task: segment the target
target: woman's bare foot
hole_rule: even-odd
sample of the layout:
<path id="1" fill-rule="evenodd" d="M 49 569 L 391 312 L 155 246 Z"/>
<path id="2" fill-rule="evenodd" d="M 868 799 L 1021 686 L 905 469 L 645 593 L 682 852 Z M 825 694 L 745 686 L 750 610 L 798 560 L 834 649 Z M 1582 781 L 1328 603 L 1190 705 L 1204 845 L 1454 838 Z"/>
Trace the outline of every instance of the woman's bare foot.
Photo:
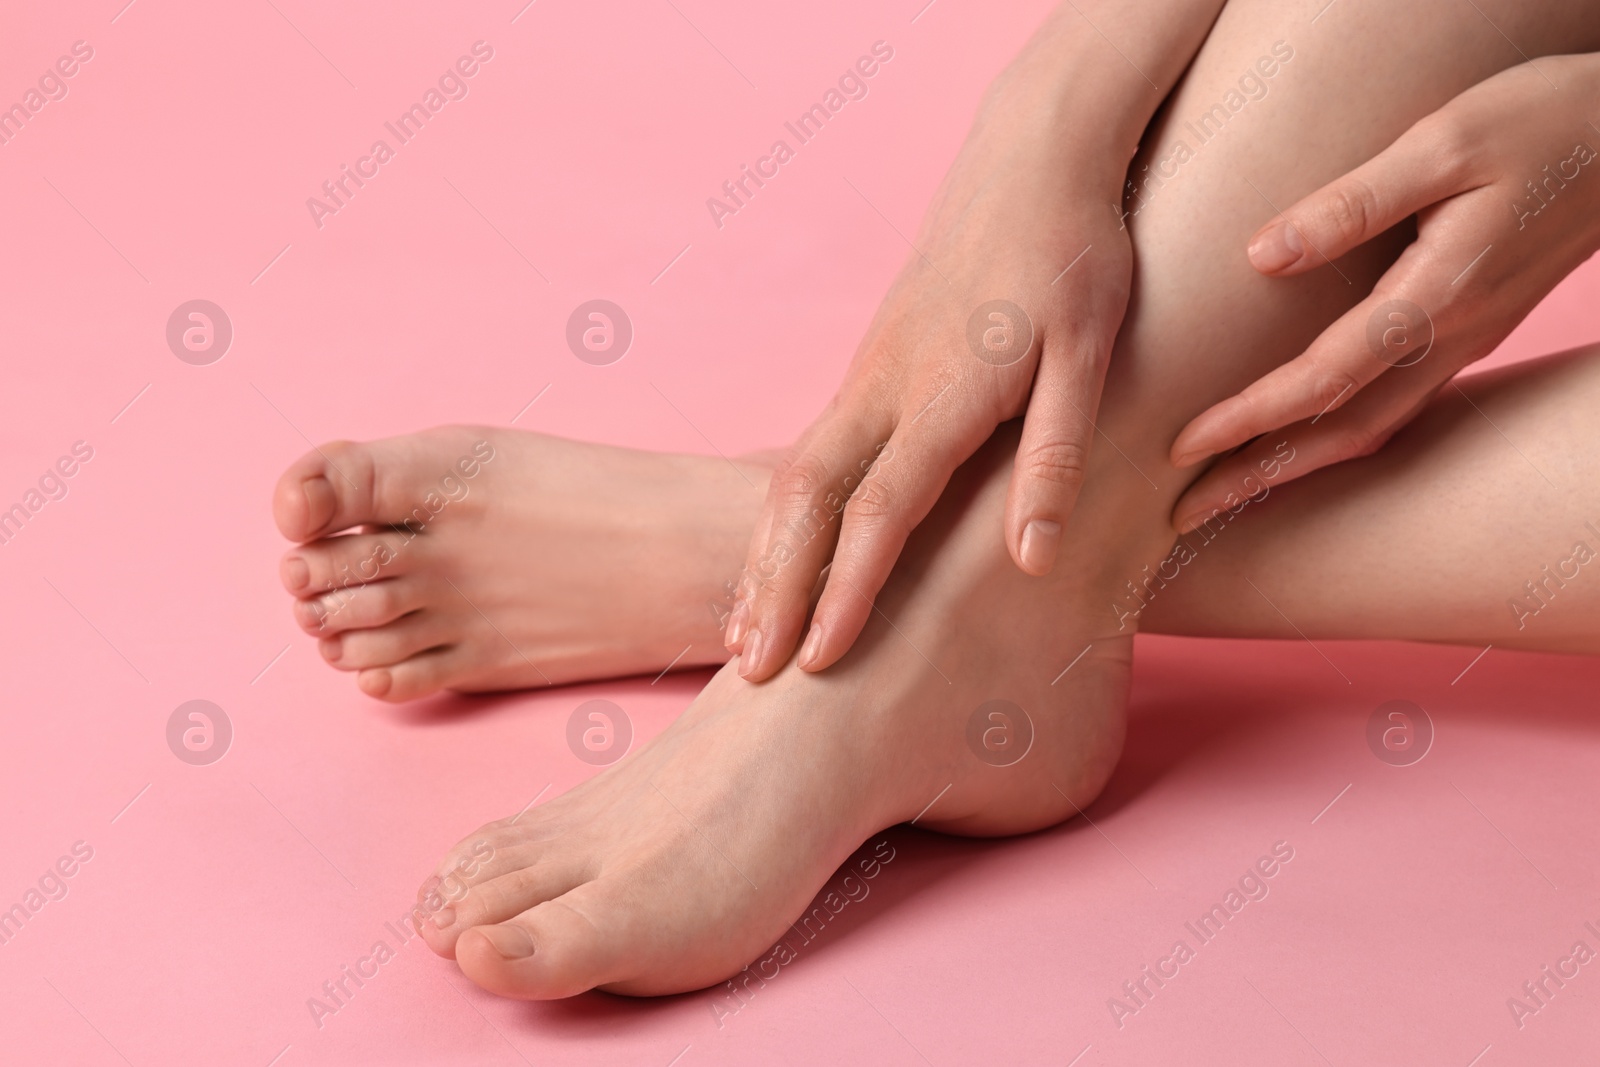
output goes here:
<path id="1" fill-rule="evenodd" d="M 301 627 L 320 638 L 321 655 L 336 669 L 358 671 L 358 686 L 371 697 L 407 701 L 442 690 L 481 691 L 535 686 L 725 662 L 717 611 L 727 583 L 736 579 L 769 472 L 757 464 L 631 451 L 503 429 L 447 427 L 366 443 L 333 442 L 307 454 L 285 471 L 274 492 L 273 513 L 282 534 L 300 544 L 285 555 L 280 571 Z"/>
<path id="2" fill-rule="evenodd" d="M 1052 578 L 1029 578 L 1012 565 L 998 531 L 1016 438 L 1013 424 L 959 472 L 931 517 L 918 528 L 877 603 L 873 622 L 845 660 L 816 676 L 789 666 L 765 684 L 749 685 L 726 666 L 679 720 L 646 746 L 560 798 L 480 829 L 452 850 L 420 891 L 426 940 L 484 988 L 509 997 L 553 999 L 597 987 L 628 994 L 662 994 L 698 988 L 727 977 L 773 945 L 841 862 L 872 833 L 901 821 L 973 836 L 1024 832 L 1061 822 L 1096 797 L 1121 752 L 1132 632 L 1116 633 L 1104 577 L 1119 570 L 1062 566 Z"/>

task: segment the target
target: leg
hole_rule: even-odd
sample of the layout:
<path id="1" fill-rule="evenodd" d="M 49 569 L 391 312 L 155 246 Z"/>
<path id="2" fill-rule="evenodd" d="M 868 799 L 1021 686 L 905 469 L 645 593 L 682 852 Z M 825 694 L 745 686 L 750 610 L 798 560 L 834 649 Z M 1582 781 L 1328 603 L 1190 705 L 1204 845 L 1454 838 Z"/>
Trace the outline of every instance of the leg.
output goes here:
<path id="1" fill-rule="evenodd" d="M 1202 636 L 1282 637 L 1343 638 L 1393 638 L 1585 653 L 1600 653 L 1600 582 L 1590 573 L 1600 542 L 1600 450 L 1592 415 L 1600 406 L 1600 345 L 1478 375 L 1445 392 L 1411 425 L 1374 456 L 1341 464 L 1280 487 L 1246 509 L 1212 541 L 1189 536 L 1195 554 L 1153 598 L 1140 623 L 1148 631 Z"/>
<path id="2" fill-rule="evenodd" d="M 410 700 L 446 688 L 473 692 L 725 662 L 717 614 L 737 573 L 770 465 L 625 453 L 504 430 L 435 432 L 366 445 L 328 446 L 295 464 L 279 484 L 274 506 L 280 529 L 302 545 L 288 554 L 282 571 L 299 619 L 334 667 L 356 671 L 364 692 L 387 700 Z M 1354 302 L 1394 253 L 1394 240 L 1374 242 L 1340 264 L 1291 281 L 1262 279 L 1245 262 L 1242 244 L 1275 204 L 1284 205 L 1377 151 L 1415 119 L 1477 80 L 1530 55 L 1596 48 L 1593 3 L 1465 5 L 1428 0 L 1398 12 L 1341 5 L 1312 22 L 1257 0 L 1234 0 L 1133 162 L 1130 206 L 1139 262 L 1135 299 L 1108 383 L 1141 402 L 1104 412 L 1099 463 L 1112 459 L 1105 438 L 1126 451 L 1142 477 L 1097 479 L 1104 507 L 1149 517 L 1129 493 L 1158 510 L 1189 476 L 1167 470 L 1158 428 L 1239 387 L 1308 342 L 1322 325 Z M 486 467 L 473 495 L 435 511 L 453 464 L 478 440 L 492 441 L 504 459 Z M 1123 630 L 1136 621 L 1147 592 L 1141 567 L 1134 567 L 1115 609 Z M 1251 68 L 1276 70 L 1237 113 L 1230 111 Z M 1392 41 L 1434 41 L 1428 53 L 1395 60 Z M 1324 100 L 1340 100 L 1341 120 L 1330 123 Z M 353 537 L 328 537 L 359 525 L 369 532 Z"/>
<path id="3" fill-rule="evenodd" d="M 428 942 L 483 987 L 514 997 L 558 997 L 596 986 L 630 994 L 688 990 L 726 976 L 770 947 L 855 846 L 876 829 L 904 820 L 953 832 L 988 834 L 1034 829 L 1068 818 L 1099 791 L 1119 753 L 1135 614 L 1114 606 L 1126 583 L 1163 558 L 1174 540 L 1167 516 L 1188 478 L 1166 465 L 1166 448 L 1189 417 L 1295 350 L 1361 294 L 1394 248 L 1370 246 L 1344 264 L 1285 283 L 1254 277 L 1243 257 L 1244 240 L 1270 212 L 1261 196 L 1285 203 L 1365 157 L 1442 100 L 1518 57 L 1473 9 L 1419 4 L 1400 10 L 1334 9 L 1295 59 L 1295 76 L 1188 164 L 1133 219 L 1137 294 L 1106 387 L 1101 426 L 1112 447 L 1097 448 L 1054 574 L 1030 579 L 1012 565 L 999 535 L 1011 432 L 999 435 L 965 467 L 906 549 L 859 644 L 835 667 L 814 677 L 789 666 L 763 685 L 746 685 L 726 668 L 675 724 L 643 749 L 571 792 L 525 814 L 484 827 L 445 858 L 438 875 L 461 871 L 448 895 L 435 877 L 421 891 Z M 1236 1 L 1225 13 L 1149 141 L 1155 147 L 1225 94 L 1274 40 L 1313 32 L 1264 0 Z M 1586 46 L 1543 25 L 1546 4 L 1501 12 L 1500 28 L 1533 52 Z M 1376 59 L 1390 40 L 1436 39 L 1449 39 L 1405 67 Z M 1340 123 L 1328 122 L 1326 100 L 1338 101 Z M 1009 714 L 993 719 L 994 700 L 1009 701 Z"/>

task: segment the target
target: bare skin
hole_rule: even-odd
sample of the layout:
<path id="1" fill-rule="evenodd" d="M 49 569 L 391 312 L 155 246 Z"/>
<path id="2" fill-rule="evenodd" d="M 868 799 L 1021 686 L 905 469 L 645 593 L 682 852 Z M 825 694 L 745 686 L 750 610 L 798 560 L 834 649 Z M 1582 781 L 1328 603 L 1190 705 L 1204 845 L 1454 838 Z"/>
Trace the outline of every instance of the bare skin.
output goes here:
<path id="1" fill-rule="evenodd" d="M 1264 198 L 1288 203 L 1379 151 L 1422 113 L 1517 59 L 1500 38 L 1487 39 L 1474 11 L 1419 3 L 1413 11 L 1341 9 L 1342 28 L 1300 54 L 1297 78 L 1274 87 L 1273 103 L 1214 143 L 1130 221 L 1136 266 L 1130 312 L 1113 356 L 1084 488 L 1060 541 L 1062 565 L 1041 579 L 1020 573 L 999 538 L 1013 439 L 996 438 L 967 465 L 913 537 L 882 592 L 862 639 L 835 667 L 814 676 L 788 664 L 764 685 L 745 685 L 726 667 L 681 719 L 653 742 L 566 795 L 468 836 L 439 866 L 443 876 L 482 840 L 496 849 L 455 901 L 438 898 L 434 879 L 418 893 L 437 921 L 424 927 L 430 943 L 483 987 L 508 996 L 547 999 L 595 987 L 640 994 L 689 990 L 724 977 L 765 950 L 857 843 L 882 827 L 921 815 L 918 825 L 971 834 L 1013 833 L 1066 819 L 1097 793 L 1119 754 L 1132 633 L 1140 620 L 1109 605 L 1172 549 L 1171 509 L 1194 476 L 1170 465 L 1169 446 L 1185 422 L 1299 350 L 1366 291 L 1399 250 L 1395 241 L 1372 242 L 1341 261 L 1342 277 L 1324 269 L 1290 280 L 1260 278 L 1239 251 L 1265 219 Z M 1305 30 L 1304 21 L 1260 0 L 1230 4 L 1145 144 L 1153 154 L 1186 116 L 1206 110 L 1273 41 Z M 330 472 L 302 490 L 319 460 L 307 459 L 276 500 L 280 526 L 313 537 L 378 519 L 362 486 L 389 484 L 386 466 L 352 485 Z M 1034 723 L 1034 744 L 1014 766 L 994 767 L 965 741 L 974 711 L 995 698 L 1015 701 Z M 1534 55 L 1583 47 L 1526 10 L 1495 11 L 1500 27 Z M 1448 37 L 1402 70 L 1374 46 L 1399 36 Z M 1338 136 L 1308 120 L 1332 99 L 1347 113 Z M 410 659 L 388 666 L 388 695 Z M 418 679 L 439 683 L 449 672 L 421 670 Z M 456 648 L 488 644 L 458 632 Z M 496 680 L 463 671 L 468 685 Z M 1083 660 L 1050 684 L 1083 648 Z M 434 529 L 445 539 L 448 507 Z M 324 484 L 337 500 L 317 503 Z"/>
<path id="2" fill-rule="evenodd" d="M 719 663 L 726 659 L 712 602 L 718 587 L 701 573 L 709 560 L 728 578 L 736 574 L 760 498 L 747 481 L 765 485 L 763 468 L 579 444 L 503 429 L 453 427 L 365 444 L 332 443 L 308 454 L 283 473 L 274 495 L 274 516 L 283 535 L 302 544 L 286 553 L 279 570 L 301 628 L 320 638 L 319 649 L 330 666 L 357 673 L 357 684 L 369 695 L 398 703 L 448 689 L 467 692 L 533 687 L 595 678 Z M 580 560 L 601 568 L 603 586 Z"/>

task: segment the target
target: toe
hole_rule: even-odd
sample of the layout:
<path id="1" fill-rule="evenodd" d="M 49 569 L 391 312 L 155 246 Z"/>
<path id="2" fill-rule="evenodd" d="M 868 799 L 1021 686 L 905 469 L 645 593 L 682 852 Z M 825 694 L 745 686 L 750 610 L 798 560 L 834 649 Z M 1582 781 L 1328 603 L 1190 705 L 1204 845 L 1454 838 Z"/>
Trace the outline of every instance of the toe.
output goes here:
<path id="1" fill-rule="evenodd" d="M 286 590 L 297 597 L 310 597 L 332 590 L 398 576 L 410 572 L 422 547 L 421 541 L 396 533 L 382 534 L 354 534 L 331 537 L 298 546 L 285 554 L 280 564 L 280 577 Z"/>
<path id="2" fill-rule="evenodd" d="M 369 697 L 395 703 L 419 699 L 440 692 L 467 670 L 466 654 L 457 647 L 429 650 L 388 666 L 362 670 L 357 679 L 358 688 Z"/>
<path id="3" fill-rule="evenodd" d="M 381 627 L 425 606 L 421 582 L 411 579 L 392 579 L 335 591 L 313 599 L 295 601 L 292 609 L 297 622 L 308 634 L 331 635 L 353 630 Z"/>
<path id="4" fill-rule="evenodd" d="M 423 937 L 438 955 L 454 958 L 457 941 L 462 933 L 472 928 L 502 923 L 566 893 L 584 882 L 589 873 L 582 865 L 561 861 L 542 861 L 518 868 L 509 873 L 468 886 L 452 899 L 448 888 L 441 888 L 444 906 L 433 911 L 428 922 L 420 926 Z"/>
<path id="5" fill-rule="evenodd" d="M 423 501 L 440 475 L 417 457 L 415 444 L 404 437 L 369 443 L 335 442 L 318 447 L 292 464 L 280 478 L 274 491 L 273 514 L 283 536 L 301 543 L 365 523 L 400 524 L 414 509 L 423 508 L 424 519 L 429 515 Z M 449 474 L 449 463 L 445 462 L 442 469 Z"/>
<path id="6" fill-rule="evenodd" d="M 593 881 L 494 925 L 475 926 L 459 934 L 454 955 L 463 973 L 484 989 L 502 996 L 523 999 L 550 999 L 571 996 L 625 978 L 628 922 L 602 922 L 602 917 L 618 910 L 603 881 Z"/>
<path id="7" fill-rule="evenodd" d="M 355 629 L 325 637 L 319 641 L 319 650 L 329 664 L 341 670 L 357 670 L 394 665 L 419 653 L 445 645 L 459 635 L 450 620 L 435 611 L 424 609 L 407 614 L 388 624 L 369 629 Z"/>

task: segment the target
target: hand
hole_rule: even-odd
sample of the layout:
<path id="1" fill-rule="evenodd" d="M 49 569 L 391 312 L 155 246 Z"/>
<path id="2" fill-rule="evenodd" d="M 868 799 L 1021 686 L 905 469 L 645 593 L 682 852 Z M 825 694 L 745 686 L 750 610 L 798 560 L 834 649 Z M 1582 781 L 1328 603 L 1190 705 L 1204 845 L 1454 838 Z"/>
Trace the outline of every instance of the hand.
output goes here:
<path id="1" fill-rule="evenodd" d="M 1175 465 L 1187 466 L 1270 433 L 1217 463 L 1183 495 L 1172 514 L 1180 533 L 1194 529 L 1243 485 L 1247 489 L 1286 439 L 1292 446 L 1293 463 L 1272 465 L 1286 481 L 1332 463 L 1375 452 L 1461 369 L 1491 352 L 1552 288 L 1600 246 L 1600 55 L 1549 57 L 1508 69 L 1472 88 L 1418 123 L 1374 159 L 1295 204 L 1254 236 L 1247 253 L 1258 272 L 1279 277 L 1311 271 L 1416 214 L 1417 237 L 1378 282 L 1371 295 L 1332 324 L 1305 352 L 1194 419 L 1177 437 L 1171 452 Z"/>
<path id="2" fill-rule="evenodd" d="M 1126 306 L 1131 279 L 1131 247 L 1121 219 L 1120 191 L 1133 143 L 1073 146 L 1060 135 L 1061 109 L 1020 101 L 1013 86 L 991 96 L 914 243 L 916 249 L 884 300 L 835 399 L 790 451 L 771 482 L 725 636 L 730 649 L 742 651 L 741 674 L 756 681 L 784 665 L 796 646 L 818 575 L 831 560 L 831 570 L 799 658 L 802 669 L 819 670 L 838 660 L 856 639 L 911 530 L 927 515 L 953 472 L 1005 421 L 1027 413 L 1002 533 L 1018 566 L 1035 575 L 1048 573 L 1082 478 L 1107 359 Z"/>

